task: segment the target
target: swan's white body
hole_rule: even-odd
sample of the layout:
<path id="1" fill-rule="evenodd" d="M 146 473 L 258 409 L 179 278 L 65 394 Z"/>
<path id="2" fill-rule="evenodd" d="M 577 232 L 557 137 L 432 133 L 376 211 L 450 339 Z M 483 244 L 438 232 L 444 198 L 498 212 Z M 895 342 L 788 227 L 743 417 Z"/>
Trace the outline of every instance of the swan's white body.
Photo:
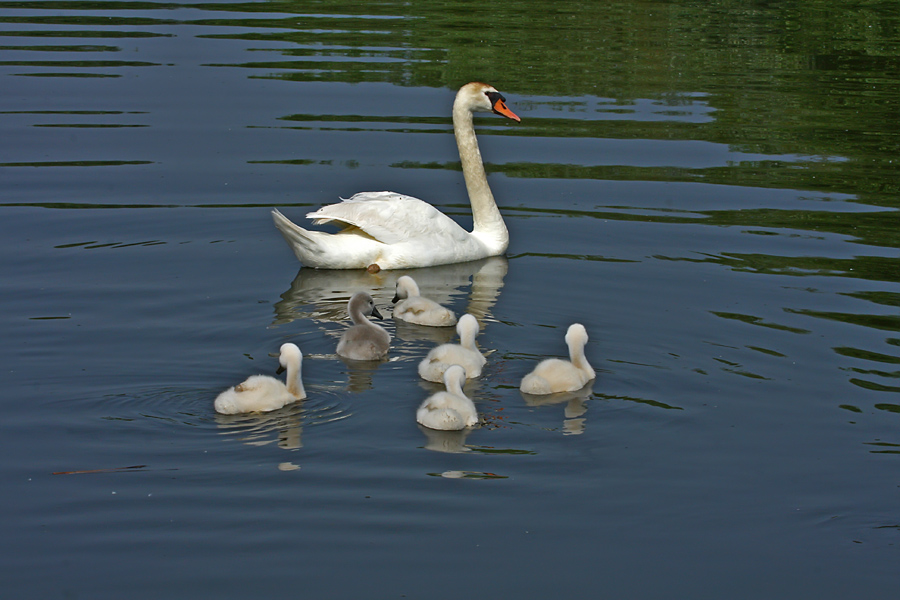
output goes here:
<path id="1" fill-rule="evenodd" d="M 588 335 L 583 325 L 576 323 L 569 326 L 565 339 L 569 349 L 570 361 L 554 358 L 544 360 L 537 365 L 534 370 L 523 378 L 520 387 L 521 391 L 528 394 L 543 395 L 561 392 L 571 392 L 581 389 L 597 375 L 586 359 L 584 352 L 584 347 L 588 340 Z"/>
<path id="2" fill-rule="evenodd" d="M 441 327 L 457 325 L 457 318 L 453 312 L 434 301 L 421 296 L 417 283 L 410 276 L 402 276 L 397 280 L 394 300 L 395 306 L 393 313 L 394 318 L 420 325 Z"/>
<path id="3" fill-rule="evenodd" d="M 348 301 L 348 312 L 354 325 L 349 328 L 343 333 L 336 350 L 338 355 L 353 360 L 379 360 L 387 354 L 390 343 L 390 334 L 383 328 L 368 320 L 367 315 L 372 315 L 379 319 L 383 319 L 376 307 L 373 299 L 368 293 L 358 292 Z"/>
<path id="4" fill-rule="evenodd" d="M 416 198 L 392 192 L 362 192 L 337 204 L 325 206 L 307 215 L 316 224 L 332 222 L 345 226 L 340 232 L 333 234 L 305 229 L 293 223 L 277 210 L 272 211 L 275 224 L 304 266 L 327 269 L 345 269 L 368 268 L 374 264 L 381 269 L 415 268 L 470 261 L 502 254 L 508 246 L 509 238 L 507 229 L 489 187 L 473 125 L 473 112 L 493 112 L 518 121 L 518 117 L 507 108 L 503 98 L 496 89 L 483 83 L 473 82 L 462 87 L 457 94 L 453 107 L 453 124 L 464 176 L 473 214 L 473 231 L 469 232 L 431 205 Z"/>
<path id="5" fill-rule="evenodd" d="M 475 405 L 464 393 L 462 389 L 466 379 L 465 369 L 459 365 L 451 365 L 445 372 L 443 378 L 446 389 L 431 396 L 421 404 L 416 414 L 417 422 L 431 429 L 442 430 L 459 430 L 476 425 L 478 418 Z"/>
<path id="6" fill-rule="evenodd" d="M 421 362 L 418 367 L 418 373 L 423 379 L 434 382 L 441 382 L 445 372 L 451 365 L 459 365 L 464 368 L 466 378 L 476 378 L 480 376 L 486 360 L 475 344 L 475 338 L 479 330 L 478 322 L 474 316 L 467 314 L 461 317 L 456 327 L 460 338 L 460 344 L 443 344 L 433 348 Z"/>
<path id="7" fill-rule="evenodd" d="M 306 397 L 301 375 L 302 353 L 295 344 L 288 343 L 281 345 L 279 360 L 281 367 L 286 370 L 286 383 L 270 376 L 260 375 L 251 376 L 243 382 L 219 394 L 214 403 L 215 410 L 221 414 L 235 414 L 253 412 L 267 412 L 279 409 L 288 404 Z"/>

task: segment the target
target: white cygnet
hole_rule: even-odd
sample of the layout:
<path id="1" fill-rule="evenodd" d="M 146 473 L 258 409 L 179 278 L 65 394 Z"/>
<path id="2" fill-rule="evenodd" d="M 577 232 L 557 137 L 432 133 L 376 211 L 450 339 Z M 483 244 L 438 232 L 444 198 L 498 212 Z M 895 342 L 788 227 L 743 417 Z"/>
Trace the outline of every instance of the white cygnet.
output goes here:
<path id="1" fill-rule="evenodd" d="M 337 346 L 337 354 L 347 359 L 364 361 L 379 360 L 387 354 L 391 338 L 389 333 L 383 328 L 370 321 L 366 316 L 371 315 L 379 319 L 383 318 L 377 309 L 373 299 L 367 292 L 358 292 L 352 296 L 348 303 L 349 316 L 354 324 L 344 332 Z"/>
<path id="2" fill-rule="evenodd" d="M 475 344 L 475 338 L 479 330 L 479 325 L 475 317 L 469 313 L 461 317 L 457 325 L 457 332 L 460 338 L 460 344 L 443 344 L 432 349 L 420 363 L 418 367 L 418 373 L 423 379 L 434 382 L 441 382 L 444 373 L 450 365 L 461 365 L 465 370 L 466 378 L 475 378 L 480 376 L 486 360 Z"/>
<path id="3" fill-rule="evenodd" d="M 279 358 L 280 365 L 277 374 L 286 370 L 286 384 L 271 376 L 261 375 L 251 376 L 243 382 L 219 394 L 214 403 L 215 410 L 221 414 L 235 414 L 253 412 L 266 412 L 276 410 L 292 402 L 305 398 L 306 394 L 301 377 L 302 353 L 294 343 L 286 343 L 281 346 Z"/>
<path id="4" fill-rule="evenodd" d="M 401 276 L 396 283 L 396 293 L 392 303 L 396 305 L 393 312 L 393 318 L 420 325 L 442 327 L 456 325 L 457 321 L 455 314 L 451 311 L 432 300 L 421 296 L 417 283 L 410 276 Z"/>
<path id="5" fill-rule="evenodd" d="M 528 394 L 541 395 L 579 390 L 595 377 L 595 372 L 586 359 L 584 352 L 584 347 L 588 340 L 588 335 L 583 325 L 576 323 L 569 326 L 565 339 L 569 349 L 570 361 L 554 358 L 543 360 L 536 366 L 534 370 L 523 378 L 520 387 L 521 391 Z"/>
<path id="6" fill-rule="evenodd" d="M 479 421 L 476 408 L 472 400 L 465 396 L 462 388 L 466 380 L 465 369 L 459 365 L 451 365 L 446 370 L 443 377 L 446 391 L 438 392 L 426 399 L 420 406 L 416 414 L 417 422 L 426 427 L 437 430 L 461 430 L 475 425 Z"/>

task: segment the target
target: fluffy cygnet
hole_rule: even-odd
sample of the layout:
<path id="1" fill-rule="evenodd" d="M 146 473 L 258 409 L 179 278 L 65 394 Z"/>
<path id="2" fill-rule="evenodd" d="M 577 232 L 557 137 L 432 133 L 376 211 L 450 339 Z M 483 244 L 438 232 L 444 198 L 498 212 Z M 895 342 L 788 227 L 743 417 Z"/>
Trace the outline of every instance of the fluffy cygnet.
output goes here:
<path id="1" fill-rule="evenodd" d="M 423 379 L 434 382 L 441 382 L 444 373 L 450 365 L 459 365 L 463 367 L 467 378 L 474 378 L 479 377 L 486 360 L 475 344 L 475 338 L 479 330 L 478 322 L 474 316 L 467 314 L 461 317 L 457 325 L 457 332 L 460 338 L 460 344 L 443 344 L 432 349 L 420 363 L 418 367 L 418 373 Z"/>
<path id="2" fill-rule="evenodd" d="M 343 333 L 336 350 L 337 354 L 350 360 L 379 360 L 387 354 L 390 343 L 390 334 L 383 328 L 370 321 L 366 316 L 371 315 L 379 319 L 383 318 L 377 309 L 373 299 L 368 293 L 358 292 L 352 296 L 348 303 L 348 311 L 351 319 L 354 324 Z"/>
<path id="3" fill-rule="evenodd" d="M 235 414 L 253 412 L 266 412 L 278 409 L 292 402 L 305 398 L 306 394 L 301 378 L 302 353 L 294 343 L 284 343 L 280 349 L 279 361 L 281 366 L 277 372 L 287 371 L 285 383 L 273 377 L 262 375 L 251 376 L 243 382 L 219 394 L 214 403 L 215 410 L 222 414 Z"/>
<path id="4" fill-rule="evenodd" d="M 555 358 L 547 359 L 539 363 L 534 370 L 523 378 L 520 387 L 521 391 L 528 394 L 541 395 L 579 390 L 589 381 L 595 378 L 595 372 L 586 359 L 584 352 L 584 347 L 588 340 L 588 335 L 583 325 L 576 323 L 569 326 L 565 339 L 569 349 L 570 361 Z"/>
<path id="5" fill-rule="evenodd" d="M 396 305 L 393 312 L 393 318 L 416 324 L 428 326 L 453 326 L 458 322 L 453 312 L 430 299 L 421 296 L 417 283 L 410 276 L 401 276 L 396 283 L 396 293 L 392 303 Z"/>
<path id="6" fill-rule="evenodd" d="M 474 425 L 478 422 L 478 418 L 475 405 L 464 393 L 462 389 L 466 379 L 465 369 L 459 365 L 451 365 L 446 370 L 443 377 L 446 391 L 438 392 L 426 399 L 420 406 L 416 413 L 417 422 L 429 428 L 439 430 L 460 430 Z"/>

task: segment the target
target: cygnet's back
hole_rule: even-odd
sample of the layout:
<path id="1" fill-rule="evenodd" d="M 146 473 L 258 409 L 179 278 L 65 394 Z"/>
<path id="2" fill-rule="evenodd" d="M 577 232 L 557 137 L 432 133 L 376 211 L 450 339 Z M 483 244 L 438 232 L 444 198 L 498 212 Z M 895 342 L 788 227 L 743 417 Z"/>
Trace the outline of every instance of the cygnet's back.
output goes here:
<path id="1" fill-rule="evenodd" d="M 421 296 L 418 286 L 410 276 L 402 276 L 397 280 L 395 296 L 393 300 L 395 307 L 393 313 L 394 318 L 416 324 L 427 326 L 453 326 L 458 322 L 453 312 L 430 299 Z"/>
<path id="2" fill-rule="evenodd" d="M 390 343 L 390 334 L 383 328 L 368 320 L 367 316 L 372 315 L 379 319 L 383 318 L 377 309 L 373 299 L 367 292 L 357 292 L 348 303 L 348 310 L 350 317 L 354 324 L 344 332 L 338 344 L 336 352 L 341 356 L 353 360 L 379 360 L 385 357 L 389 349 Z"/>
<path id="3" fill-rule="evenodd" d="M 475 378 L 480 376 L 486 360 L 475 344 L 475 338 L 479 329 L 478 322 L 474 316 L 467 314 L 461 317 L 456 327 L 460 338 L 460 344 L 443 344 L 432 349 L 420 363 L 418 367 L 418 374 L 425 380 L 436 382 L 442 381 L 443 374 L 450 365 L 456 364 L 463 367 L 467 378 Z"/>

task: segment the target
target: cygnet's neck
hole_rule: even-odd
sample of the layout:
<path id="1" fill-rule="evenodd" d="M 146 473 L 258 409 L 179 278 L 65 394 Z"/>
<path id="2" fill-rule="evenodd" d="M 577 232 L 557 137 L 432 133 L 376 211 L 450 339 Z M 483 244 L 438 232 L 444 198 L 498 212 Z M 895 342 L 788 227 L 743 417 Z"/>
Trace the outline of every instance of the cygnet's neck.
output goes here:
<path id="1" fill-rule="evenodd" d="M 465 397 L 460 380 L 456 377 L 445 379 L 445 387 L 447 392 L 455 396 Z"/>
<path id="2" fill-rule="evenodd" d="M 360 325 L 374 327 L 378 326 L 371 322 L 368 318 L 357 305 L 353 305 L 349 307 L 349 314 L 352 321 L 354 325 Z"/>
<path id="3" fill-rule="evenodd" d="M 489 186 L 473 125 L 473 113 L 465 104 L 461 97 L 457 96 L 452 113 L 454 132 L 459 152 L 464 177 L 473 213 L 473 234 L 477 237 L 495 254 L 500 254 L 507 249 L 509 241 L 509 234 Z"/>
<path id="4" fill-rule="evenodd" d="M 460 336 L 460 346 L 474 352 L 479 352 L 475 343 L 476 332 L 470 329 L 466 328 L 462 328 L 459 332 Z"/>
<path id="5" fill-rule="evenodd" d="M 305 397 L 305 390 L 302 382 L 301 371 L 301 366 L 302 358 L 297 360 L 290 360 L 286 368 L 286 385 L 289 393 L 293 396 L 297 398 Z"/>
<path id="6" fill-rule="evenodd" d="M 595 375 L 594 370 L 588 362 L 585 355 L 584 350 L 585 345 L 583 343 L 577 342 L 570 345 L 569 349 L 570 355 L 570 360 L 575 367 L 589 375 L 589 378 L 593 379 Z"/>

